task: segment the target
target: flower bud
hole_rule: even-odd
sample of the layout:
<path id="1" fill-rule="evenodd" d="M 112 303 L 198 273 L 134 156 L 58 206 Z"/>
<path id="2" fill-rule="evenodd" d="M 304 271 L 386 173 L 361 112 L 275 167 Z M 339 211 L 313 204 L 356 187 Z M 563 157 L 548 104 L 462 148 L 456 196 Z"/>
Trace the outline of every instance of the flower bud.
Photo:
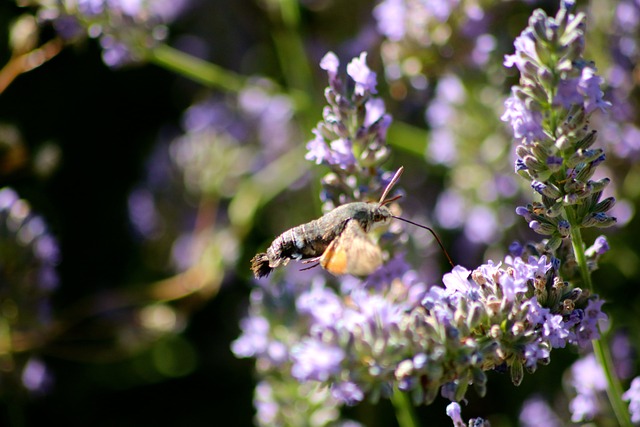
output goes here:
<path id="1" fill-rule="evenodd" d="M 560 236 L 564 237 L 568 237 L 571 231 L 571 227 L 569 222 L 567 220 L 563 219 L 558 222 L 558 226 L 557 226 Z"/>
<path id="2" fill-rule="evenodd" d="M 602 179 L 597 181 L 589 181 L 590 184 L 593 192 L 601 192 L 607 187 L 610 182 L 610 179 L 606 177 Z"/>
<path id="3" fill-rule="evenodd" d="M 587 133 L 587 135 L 576 143 L 575 145 L 577 149 L 586 149 L 590 147 L 596 141 L 597 137 L 597 131 L 595 130 L 590 131 L 592 132 Z"/>
<path id="4" fill-rule="evenodd" d="M 548 239 L 548 240 L 545 245 L 546 250 L 550 251 L 548 252 L 553 252 L 557 250 L 560 246 L 562 242 L 562 238 L 558 235 L 555 235 Z"/>
<path id="5" fill-rule="evenodd" d="M 510 374 L 512 382 L 515 386 L 519 386 L 523 380 L 524 374 L 523 365 L 520 360 L 512 360 L 510 367 Z"/>

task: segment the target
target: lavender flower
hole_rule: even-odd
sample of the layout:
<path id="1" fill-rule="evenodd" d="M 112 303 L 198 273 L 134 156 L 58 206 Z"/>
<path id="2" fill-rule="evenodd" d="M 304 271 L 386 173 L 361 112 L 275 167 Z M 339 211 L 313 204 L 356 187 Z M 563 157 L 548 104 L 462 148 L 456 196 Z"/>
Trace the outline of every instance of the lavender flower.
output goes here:
<path id="1" fill-rule="evenodd" d="M 464 427 L 465 425 L 461 415 L 461 410 L 460 405 L 456 402 L 451 402 L 446 408 L 447 417 L 448 415 L 452 419 L 454 427 Z"/>
<path id="2" fill-rule="evenodd" d="M 466 425 L 471 426 L 478 427 L 490 427 L 490 423 L 487 421 L 481 418 L 470 419 L 467 425 L 465 423 L 461 415 L 461 410 L 460 405 L 456 402 L 451 402 L 446 408 L 446 413 L 452 420 L 454 427 L 465 427 Z"/>
<path id="3" fill-rule="evenodd" d="M 377 92 L 376 88 L 377 82 L 376 73 L 369 69 L 366 63 L 367 53 L 363 51 L 358 58 L 354 58 L 347 66 L 347 74 L 352 78 L 355 83 L 354 93 L 360 96 L 364 96 L 367 94 L 376 94 Z"/>
<path id="4" fill-rule="evenodd" d="M 516 54 L 505 56 L 506 67 L 517 66 L 521 74 L 520 85 L 513 88 L 511 96 L 505 103 L 506 111 L 502 118 L 510 123 L 520 144 L 517 148 L 516 172 L 532 182 L 533 189 L 541 195 L 541 204 L 536 203 L 519 210 L 535 232 L 551 237 L 546 246 L 553 251 L 575 229 L 583 227 L 607 227 L 615 223 L 616 219 L 605 214 L 613 205 L 613 199 L 600 201 L 603 189 L 609 184 L 609 179 L 591 180 L 596 168 L 605 159 L 602 150 L 590 148 L 596 140 L 596 132 L 588 130 L 588 119 L 595 109 L 607 110 L 611 105 L 602 99 L 601 78 L 595 74 L 595 66 L 583 58 L 585 16 L 581 13 L 571 14 L 571 4 L 565 1 L 553 19 L 540 10 L 534 11 L 527 28 L 515 42 Z M 563 52 L 559 59 L 545 52 Z"/>
<path id="5" fill-rule="evenodd" d="M 376 73 L 369 69 L 366 63 L 367 55 L 365 51 L 347 65 L 347 74 L 350 79 L 346 84 L 339 76 L 339 61 L 335 53 L 329 52 L 323 58 L 319 66 L 328 72 L 329 86 L 324 93 L 329 105 L 323 109 L 323 119 L 313 131 L 314 137 L 307 145 L 306 159 L 329 166 L 332 172 L 323 179 L 325 211 L 349 201 L 364 200 L 371 194 L 379 193 L 383 187 L 380 166 L 388 158 L 389 149 L 386 143 L 386 133 L 392 119 L 385 111 L 384 103 L 381 99 L 373 97 L 376 92 Z"/>

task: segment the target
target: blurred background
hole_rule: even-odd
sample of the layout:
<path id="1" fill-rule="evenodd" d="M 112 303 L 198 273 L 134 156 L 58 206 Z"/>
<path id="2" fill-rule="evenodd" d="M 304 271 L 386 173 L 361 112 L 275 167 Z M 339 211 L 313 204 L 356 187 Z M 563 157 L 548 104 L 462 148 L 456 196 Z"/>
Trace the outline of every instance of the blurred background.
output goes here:
<path id="1" fill-rule="evenodd" d="M 317 64 L 327 51 L 335 51 L 343 66 L 365 50 L 369 67 L 378 74 L 378 92 L 393 120 L 387 139 L 393 153 L 384 168 L 392 171 L 404 165 L 402 207 L 407 216 L 437 229 L 453 259 L 468 268 L 505 256 L 512 240 L 538 239 L 513 210 L 531 200 L 531 190 L 514 173 L 510 130 L 501 120 L 504 100 L 519 76 L 501 64 L 535 7 L 556 13 L 558 2 L 478 0 L 420 2 L 402 1 L 271 0 L 39 1 L 0 2 L 0 261 L 0 425 L 184 425 L 253 425 L 254 360 L 236 358 L 229 347 L 240 333 L 239 320 L 245 316 L 253 283 L 248 261 L 282 231 L 320 216 L 319 180 L 327 171 L 304 158 L 312 129 L 321 118 L 327 77 Z M 606 82 L 606 98 L 614 104 L 611 113 L 592 120 L 607 153 L 606 172 L 613 182 L 608 191 L 617 198 L 618 225 L 607 232 L 614 256 L 604 256 L 595 278 L 611 319 L 632 343 L 637 342 L 638 276 L 638 223 L 634 216 L 640 189 L 637 81 L 639 5 L 631 0 L 578 2 L 588 16 L 586 57 L 594 59 Z M 517 425 L 522 402 L 535 391 L 566 411 L 562 374 L 578 355 L 570 349 L 553 351 L 552 362 L 514 389 L 507 375 L 490 373 L 487 398 L 471 395 L 467 414 L 489 418 L 495 426 Z M 448 262 L 427 233 L 409 241 L 407 259 L 429 284 L 439 284 Z M 343 409 L 346 415 L 368 426 L 395 425 L 392 407 L 385 401 Z M 450 425 L 444 414 L 445 398 L 418 410 L 424 425 Z M 588 243 L 598 234 L 586 234 Z"/>

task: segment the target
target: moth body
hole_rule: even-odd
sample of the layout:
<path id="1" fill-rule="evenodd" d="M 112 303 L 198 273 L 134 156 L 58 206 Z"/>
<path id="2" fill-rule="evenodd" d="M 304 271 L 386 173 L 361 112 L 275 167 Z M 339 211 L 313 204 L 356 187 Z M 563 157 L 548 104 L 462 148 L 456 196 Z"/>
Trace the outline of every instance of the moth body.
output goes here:
<path id="1" fill-rule="evenodd" d="M 381 265 L 382 257 L 380 249 L 366 233 L 377 223 L 386 223 L 391 219 L 392 215 L 388 207 L 376 202 L 352 202 L 338 207 L 317 219 L 290 229 L 284 232 L 273 241 L 265 253 L 259 253 L 251 261 L 251 268 L 256 278 L 267 276 L 273 269 L 286 264 L 291 260 L 318 260 L 322 267 L 334 274 L 368 275 Z"/>

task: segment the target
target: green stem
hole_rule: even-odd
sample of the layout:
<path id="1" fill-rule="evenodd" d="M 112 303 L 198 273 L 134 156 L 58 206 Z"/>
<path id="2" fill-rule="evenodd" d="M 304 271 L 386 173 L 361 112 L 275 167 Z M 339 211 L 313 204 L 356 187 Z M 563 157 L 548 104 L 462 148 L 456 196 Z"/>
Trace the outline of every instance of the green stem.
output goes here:
<path id="1" fill-rule="evenodd" d="M 189 78 L 208 87 L 233 92 L 239 92 L 245 85 L 246 81 L 245 77 L 224 69 L 216 65 L 185 53 L 164 44 L 161 44 L 151 50 L 149 56 L 149 60 L 157 65 Z"/>
<path id="2" fill-rule="evenodd" d="M 394 391 L 391 397 L 391 401 L 394 406 L 399 427 L 419 427 L 420 424 L 408 394 L 399 390 L 398 388 L 394 388 Z"/>
<path id="3" fill-rule="evenodd" d="M 578 222 L 574 220 L 575 216 L 571 210 L 567 207 L 566 211 L 568 219 L 571 225 L 571 241 L 575 258 L 580 270 L 581 277 L 583 282 L 583 287 L 592 292 L 593 290 L 593 286 L 590 273 L 588 269 L 585 252 L 585 246 L 582 237 L 580 227 L 575 223 Z"/>
<path id="4" fill-rule="evenodd" d="M 603 370 L 607 380 L 607 394 L 611 405 L 620 426 L 627 427 L 632 427 L 632 425 L 627 405 L 622 399 L 623 390 L 619 380 L 613 369 L 614 364 L 611 357 L 610 350 L 603 337 L 599 338 L 601 339 L 592 341 L 595 356 Z"/>
<path id="5" fill-rule="evenodd" d="M 592 341 L 595 356 L 603 370 L 607 381 L 607 394 L 611 405 L 620 426 L 627 427 L 632 427 L 632 425 L 627 407 L 622 398 L 623 390 L 615 371 L 609 348 L 603 336 L 600 339 Z M 573 221 L 574 217 L 573 212 L 568 209 L 566 211 L 568 219 L 571 223 L 571 234 L 572 244 L 576 261 L 579 266 L 584 287 L 590 291 L 594 291 L 590 273 L 587 265 L 584 244 L 581 234 L 580 227 Z"/>
<path id="6" fill-rule="evenodd" d="M 247 85 L 248 79 L 244 76 L 240 75 L 211 63 L 178 50 L 164 44 L 160 44 L 151 50 L 148 57 L 149 61 L 161 67 L 181 75 L 210 88 L 229 92 L 238 93 Z M 309 95 L 301 90 L 294 89 L 286 93 L 293 101 L 294 107 L 297 111 L 308 109 L 310 104 Z M 275 82 L 271 82 L 275 91 L 284 92 Z"/>
<path id="7" fill-rule="evenodd" d="M 394 120 L 389 128 L 387 140 L 389 145 L 390 145 L 394 148 L 408 152 L 408 153 L 419 157 L 423 157 L 427 148 L 428 143 L 429 133 L 424 129 L 402 122 Z"/>

